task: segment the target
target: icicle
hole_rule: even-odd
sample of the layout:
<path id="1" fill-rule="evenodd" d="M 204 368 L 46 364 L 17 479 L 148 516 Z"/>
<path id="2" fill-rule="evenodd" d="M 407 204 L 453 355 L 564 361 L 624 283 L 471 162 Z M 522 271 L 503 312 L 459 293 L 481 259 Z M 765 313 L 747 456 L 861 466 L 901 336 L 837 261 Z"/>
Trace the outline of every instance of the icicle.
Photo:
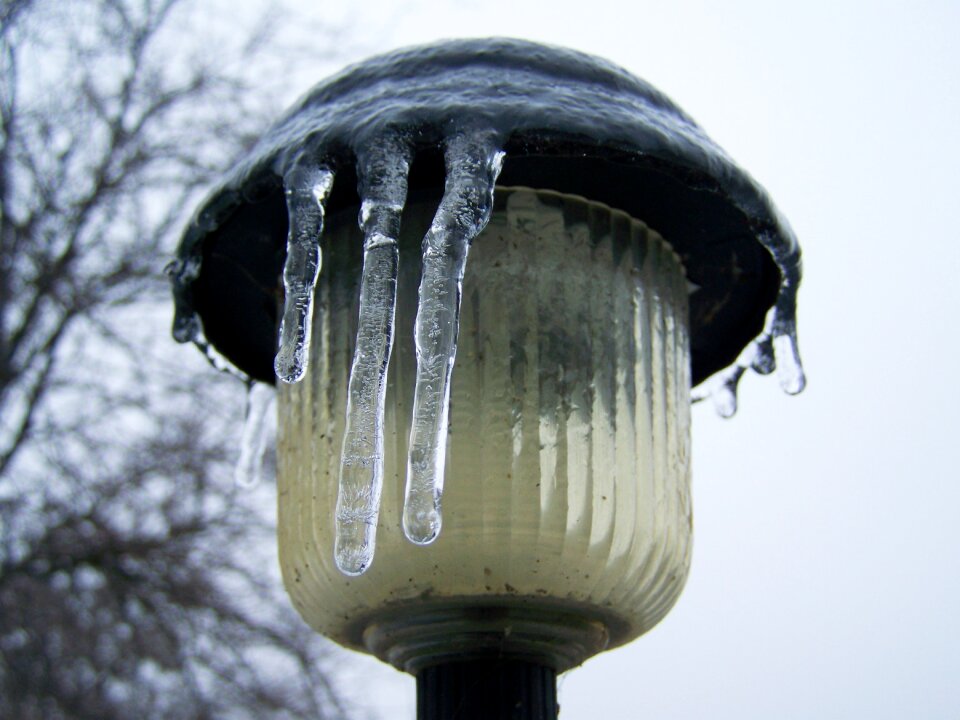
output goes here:
<path id="1" fill-rule="evenodd" d="M 692 391 L 691 400 L 694 404 L 710 398 L 717 413 L 724 418 L 731 418 L 736 414 L 738 406 L 738 389 L 739 383 L 748 368 L 757 369 L 758 366 L 765 369 L 771 360 L 764 355 L 769 344 L 769 335 L 765 334 L 747 346 L 732 365 L 719 372 L 708 381 Z"/>
<path id="2" fill-rule="evenodd" d="M 177 315 L 174 322 L 173 335 L 174 339 L 180 343 L 196 342 L 202 335 L 202 325 L 198 314 L 194 312 L 187 314 Z"/>
<path id="3" fill-rule="evenodd" d="M 263 461 L 269 442 L 269 427 L 272 409 L 275 398 L 275 389 L 263 383 L 253 382 L 250 388 L 247 401 L 247 411 L 242 435 L 240 455 L 235 470 L 235 484 L 242 488 L 252 488 L 259 484 L 262 474 Z"/>
<path id="4" fill-rule="evenodd" d="M 202 335 L 201 321 L 197 313 L 193 311 L 190 304 L 178 298 L 178 294 L 188 287 L 199 277 L 201 266 L 201 258 L 197 255 L 192 255 L 184 259 L 175 259 L 169 262 L 164 269 L 165 275 L 169 278 L 174 290 L 175 302 L 175 314 L 173 330 L 174 339 L 179 343 L 196 342 Z"/>
<path id="5" fill-rule="evenodd" d="M 301 379 L 308 363 L 313 295 L 321 263 L 319 240 L 323 230 L 324 206 L 332 186 L 334 175 L 329 169 L 299 163 L 284 176 L 289 225 L 286 260 L 283 273 L 285 293 L 285 305 L 280 331 L 279 349 L 275 361 L 275 371 L 282 382 L 293 383 Z"/>
<path id="6" fill-rule="evenodd" d="M 798 348 L 796 329 L 796 300 L 801 274 L 801 264 L 798 246 L 792 239 L 793 235 L 785 219 L 780 218 L 781 232 L 764 232 L 758 238 L 771 254 L 781 274 L 781 281 L 776 301 L 768 316 L 764 332 L 748 345 L 733 364 L 694 390 L 691 397 L 694 403 L 711 397 L 718 413 L 724 417 L 730 417 L 736 412 L 738 384 L 746 369 L 751 368 L 759 374 L 766 375 L 776 370 L 781 388 L 789 394 L 797 394 L 805 388 L 806 381 Z"/>
<path id="7" fill-rule="evenodd" d="M 725 418 L 733 417 L 737 410 L 737 390 L 739 382 L 744 373 L 745 368 L 738 363 L 725 369 L 706 382 L 693 389 L 691 395 L 691 402 L 695 404 L 710 399 L 717 414 Z"/>
<path id="8" fill-rule="evenodd" d="M 774 257 L 782 273 L 782 278 L 777 299 L 769 319 L 769 329 L 765 334 L 772 337 L 772 352 L 778 372 L 779 383 L 784 391 L 790 394 L 796 394 L 802 391 L 806 384 L 805 376 L 799 354 L 796 329 L 796 302 L 801 273 L 801 261 L 798 247 L 785 242 L 778 234 L 766 233 L 759 238 Z M 792 233 L 786 220 L 781 218 L 780 223 L 792 237 Z"/>
<path id="9" fill-rule="evenodd" d="M 335 560 L 339 569 L 347 575 L 360 575 L 373 561 L 383 477 L 383 428 L 387 372 L 392 346 L 395 310 L 400 220 L 407 193 L 407 178 L 411 157 L 411 149 L 398 137 L 387 137 L 370 144 L 365 152 L 357 153 L 361 201 L 360 227 L 364 233 L 364 257 L 360 291 L 358 330 L 350 377 L 336 512 Z"/>
<path id="10" fill-rule="evenodd" d="M 751 363 L 751 368 L 760 375 L 767 375 L 773 372 L 776 368 L 776 360 L 771 336 L 765 333 L 754 341 L 755 354 Z"/>
<path id="11" fill-rule="evenodd" d="M 417 370 L 409 448 L 403 522 L 406 537 L 416 544 L 427 544 L 435 540 L 442 526 L 440 503 L 443 484 L 448 425 L 449 383 L 455 357 L 462 281 L 469 245 L 488 222 L 492 208 L 494 185 L 502 164 L 503 155 L 493 132 L 455 135 L 447 139 L 445 151 L 446 171 L 445 194 L 423 242 L 423 266 L 415 331 Z"/>
<path id="12" fill-rule="evenodd" d="M 716 386 L 711 395 L 716 412 L 722 417 L 727 418 L 733 417 L 737 410 L 738 398 L 737 394 L 739 382 L 745 371 L 743 367 L 737 365 L 730 368 L 723 381 Z"/>
<path id="13" fill-rule="evenodd" d="M 781 387 L 789 394 L 797 394 L 805 388 L 805 378 L 797 347 L 795 322 L 789 312 L 785 312 L 779 304 L 770 313 L 766 330 L 745 348 L 733 365 L 723 370 L 692 392 L 691 400 L 695 403 L 711 398 L 718 414 L 725 418 L 731 418 L 737 412 L 737 395 L 739 382 L 747 369 L 751 368 L 758 373 L 765 375 L 777 370 Z M 784 321 L 784 314 L 790 319 Z"/>
<path id="14" fill-rule="evenodd" d="M 777 365 L 779 382 L 784 391 L 790 394 L 798 394 L 803 390 L 806 384 L 806 380 L 799 354 L 794 323 L 790 323 L 789 327 L 773 337 L 773 350 L 777 359 Z"/>

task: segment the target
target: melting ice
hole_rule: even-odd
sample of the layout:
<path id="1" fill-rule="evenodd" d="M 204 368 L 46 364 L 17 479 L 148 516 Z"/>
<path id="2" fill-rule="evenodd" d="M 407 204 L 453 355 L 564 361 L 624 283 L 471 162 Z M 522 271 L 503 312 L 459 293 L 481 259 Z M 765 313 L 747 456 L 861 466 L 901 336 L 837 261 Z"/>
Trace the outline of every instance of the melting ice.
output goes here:
<path id="1" fill-rule="evenodd" d="M 501 168 L 503 156 L 494 133 L 488 132 L 458 135 L 448 139 L 445 150 L 446 172 L 445 194 L 423 243 L 423 266 L 415 328 L 417 370 L 408 458 L 403 520 L 404 533 L 413 543 L 428 544 L 437 538 L 442 524 L 440 503 L 443 485 L 451 373 L 455 358 L 462 284 L 470 242 L 485 228 L 491 214 L 495 182 Z"/>
<path id="2" fill-rule="evenodd" d="M 446 174 L 445 193 L 423 242 L 422 274 L 415 328 L 417 368 L 408 456 L 403 519 L 404 534 L 415 544 L 428 544 L 437 538 L 442 525 L 441 500 L 443 486 L 451 373 L 455 359 L 462 283 L 470 243 L 486 227 L 492 208 L 494 186 L 504 158 L 497 133 L 489 129 L 454 132 L 444 142 Z M 357 153 L 361 202 L 360 225 L 365 239 L 356 348 L 351 368 L 335 522 L 335 559 L 341 571 L 351 576 L 364 572 L 373 560 L 383 478 L 383 430 L 387 372 L 392 346 L 395 309 L 400 218 L 406 199 L 412 148 L 401 133 L 379 137 Z M 287 291 L 276 367 L 279 379 L 294 383 L 303 376 L 308 358 L 312 295 L 320 263 L 320 242 L 324 204 L 333 184 L 333 174 L 323 168 L 310 171 L 299 167 L 285 179 L 290 225 L 284 280 Z"/>
<path id="3" fill-rule="evenodd" d="M 333 184 L 333 173 L 324 167 L 310 167 L 308 163 L 297 163 L 285 176 L 284 183 L 289 219 L 289 231 L 283 277 L 285 293 L 285 304 L 280 331 L 279 350 L 276 357 L 275 368 L 278 377 L 285 382 L 296 382 L 303 377 L 309 352 L 313 296 L 321 264 L 319 240 L 323 227 L 325 203 Z"/>
<path id="4" fill-rule="evenodd" d="M 383 478 L 383 428 L 387 372 L 392 348 L 395 311 L 400 217 L 406 201 L 407 182 L 412 150 L 402 137 L 394 135 L 382 138 L 358 155 L 358 176 L 362 198 L 360 226 L 364 236 L 364 251 L 360 290 L 357 341 L 349 378 L 346 422 L 342 449 L 335 523 L 335 560 L 341 571 L 349 575 L 361 574 L 373 560 Z"/>
<path id="5" fill-rule="evenodd" d="M 235 483 L 238 487 L 249 488 L 257 486 L 261 480 L 264 460 L 271 436 L 270 428 L 275 415 L 272 411 L 275 403 L 275 391 L 273 387 L 260 383 L 252 383 L 248 393 L 246 415 L 242 434 L 240 455 L 235 470 Z"/>
<path id="6" fill-rule="evenodd" d="M 459 132 L 444 140 L 446 179 L 444 196 L 423 242 L 422 272 L 415 332 L 417 366 L 402 523 L 406 537 L 415 544 L 429 544 L 437 538 L 442 526 L 442 499 L 451 374 L 455 359 L 462 283 L 470 244 L 489 222 L 495 185 L 504 157 L 496 131 Z M 393 341 L 400 221 L 407 194 L 407 179 L 414 149 L 401 133 L 379 137 L 356 153 L 361 200 L 360 226 L 365 240 L 356 347 L 351 367 L 335 520 L 335 560 L 346 575 L 361 575 L 373 561 L 383 481 L 383 430 L 387 374 Z M 333 173 L 325 168 L 306 169 L 299 166 L 285 178 L 290 226 L 284 280 L 287 293 L 276 366 L 279 379 L 297 383 L 305 373 L 309 349 L 312 297 L 320 266 L 320 246 L 325 202 L 333 183 Z M 782 388 L 791 393 L 801 392 L 805 381 L 797 352 L 795 322 L 777 305 L 771 312 L 767 330 L 744 350 L 736 362 L 694 393 L 694 402 L 710 396 L 719 414 L 728 418 L 736 412 L 738 383 L 749 367 L 764 375 L 779 367 Z"/>
<path id="7" fill-rule="evenodd" d="M 415 331 L 417 367 L 403 509 L 403 526 L 406 537 L 415 544 L 429 544 L 437 538 L 442 526 L 442 500 L 451 375 L 455 360 L 462 284 L 470 244 L 489 221 L 495 184 L 505 157 L 495 130 L 454 133 L 444 143 L 446 178 L 444 195 L 423 242 L 422 271 Z M 383 433 L 387 375 L 393 342 L 400 222 L 407 195 L 407 179 L 414 150 L 401 133 L 378 138 L 356 153 L 361 201 L 359 222 L 364 238 L 356 348 L 351 367 L 335 520 L 335 558 L 338 568 L 346 575 L 361 575 L 373 562 L 383 480 Z M 284 179 L 289 217 L 288 257 L 283 271 L 286 293 L 276 366 L 279 379 L 295 383 L 303 377 L 308 361 L 313 294 L 320 267 L 320 246 L 325 202 L 333 183 L 333 173 L 325 168 L 304 169 L 300 165 Z M 805 381 L 797 349 L 794 319 L 782 310 L 796 301 L 787 287 L 787 300 L 771 310 L 767 330 L 747 347 L 735 363 L 693 394 L 695 402 L 710 396 L 719 414 L 728 418 L 736 412 L 738 383 L 749 367 L 764 375 L 778 367 L 782 386 L 789 394 L 802 391 Z"/>
<path id="8" fill-rule="evenodd" d="M 722 416 L 736 412 L 737 385 L 749 368 L 766 375 L 776 369 L 786 392 L 799 393 L 805 382 L 796 343 L 795 307 L 800 275 L 799 247 L 789 227 L 763 193 L 682 111 L 655 89 L 610 63 L 572 51 L 511 40 L 465 40 L 402 51 L 372 59 L 321 84 L 266 135 L 254 151 L 240 162 L 185 235 L 179 258 L 169 269 L 177 307 L 173 333 L 178 340 L 202 343 L 202 326 L 193 297 L 206 235 L 262 185 L 282 176 L 288 217 L 287 255 L 283 271 L 285 298 L 275 370 L 281 382 L 298 382 L 308 368 L 314 287 L 322 265 L 320 239 L 336 170 L 344 163 L 355 164 L 361 199 L 360 225 L 364 239 L 357 343 L 351 367 L 336 516 L 336 563 L 348 576 L 363 573 L 373 560 L 383 475 L 383 420 L 386 377 L 392 350 L 400 220 L 407 195 L 408 176 L 415 153 L 426 146 L 443 148 L 446 174 L 444 196 L 423 242 L 423 267 L 415 329 L 417 368 L 403 515 L 404 532 L 413 543 L 432 543 L 442 527 L 441 507 L 451 373 L 456 352 L 461 286 L 470 245 L 489 220 L 492 195 L 506 148 L 512 153 L 550 156 L 549 144 L 559 139 L 567 154 L 615 156 L 690 171 L 733 207 L 774 260 L 782 281 L 763 333 L 728 367 L 695 390 L 694 401 L 710 397 Z M 252 393 L 239 478 L 253 481 L 263 450 L 253 438 L 269 407 L 264 394 Z"/>

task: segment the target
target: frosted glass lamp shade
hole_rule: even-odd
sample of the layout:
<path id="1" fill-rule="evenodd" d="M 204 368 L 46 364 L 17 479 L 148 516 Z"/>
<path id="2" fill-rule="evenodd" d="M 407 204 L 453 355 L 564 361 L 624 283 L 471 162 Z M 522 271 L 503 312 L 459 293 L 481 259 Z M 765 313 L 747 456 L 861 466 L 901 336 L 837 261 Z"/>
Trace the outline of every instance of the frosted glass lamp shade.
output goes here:
<path id="1" fill-rule="evenodd" d="M 498 189 L 493 217 L 470 251 L 463 287 L 458 347 L 452 379 L 442 532 L 433 544 L 418 547 L 404 537 L 401 518 L 416 361 L 412 337 L 420 270 L 419 244 L 436 208 L 412 205 L 405 214 L 400 253 L 395 341 L 389 372 L 384 433 L 385 472 L 373 566 L 357 578 L 343 575 L 334 563 L 334 517 L 349 373 L 356 335 L 362 242 L 353 217 L 331 217 L 323 241 L 323 266 L 317 290 L 308 376 L 298 384 L 280 386 L 279 481 L 280 556 L 286 587 L 297 609 L 313 628 L 347 647 L 372 653 L 406 671 L 466 655 L 505 653 L 564 670 L 605 649 L 630 641 L 654 626 L 676 601 L 687 575 L 691 546 L 688 289 L 681 262 L 666 241 L 633 217 L 579 197 L 515 188 Z"/>

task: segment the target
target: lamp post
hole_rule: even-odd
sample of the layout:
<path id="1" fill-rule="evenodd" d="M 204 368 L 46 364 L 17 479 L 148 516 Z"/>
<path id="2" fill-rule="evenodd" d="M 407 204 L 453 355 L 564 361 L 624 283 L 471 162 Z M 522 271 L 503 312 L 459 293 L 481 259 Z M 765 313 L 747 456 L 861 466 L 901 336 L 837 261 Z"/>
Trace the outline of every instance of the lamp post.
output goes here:
<path id="1" fill-rule="evenodd" d="M 419 718 L 555 718 L 555 676 L 599 652 L 637 638 L 663 617 L 681 592 L 690 560 L 689 400 L 691 387 L 713 374 L 719 408 L 733 410 L 737 383 L 749 365 L 765 374 L 778 362 L 785 390 L 803 389 L 793 321 L 800 255 L 791 231 L 761 191 L 665 96 L 620 69 L 579 53 L 508 40 L 454 42 L 386 55 L 352 68 L 317 87 L 234 168 L 188 229 L 171 273 L 177 302 L 176 337 L 212 344 L 252 378 L 279 383 L 279 540 L 285 586 L 302 617 L 320 633 L 417 676 Z"/>

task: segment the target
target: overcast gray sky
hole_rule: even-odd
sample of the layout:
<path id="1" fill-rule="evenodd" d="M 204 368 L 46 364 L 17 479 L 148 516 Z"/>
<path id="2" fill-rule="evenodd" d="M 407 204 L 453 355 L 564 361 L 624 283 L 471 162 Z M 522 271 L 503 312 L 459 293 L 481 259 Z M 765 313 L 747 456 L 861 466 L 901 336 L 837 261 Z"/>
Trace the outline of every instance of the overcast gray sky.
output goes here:
<path id="1" fill-rule="evenodd" d="M 615 61 L 664 90 L 770 192 L 801 238 L 806 275 L 800 297 L 800 341 L 810 384 L 799 398 L 783 396 L 774 378 L 745 377 L 738 417 L 722 421 L 705 405 L 693 412 L 695 545 L 691 577 L 678 605 L 662 624 L 630 646 L 597 657 L 561 679 L 562 718 L 956 718 L 960 712 L 960 545 L 954 362 L 960 348 L 952 321 L 960 304 L 956 278 L 960 265 L 956 194 L 960 185 L 960 63 L 957 56 L 960 2 L 612 2 L 608 1 L 528 3 L 513 0 L 388 3 L 377 0 L 350 8 L 354 21 L 386 49 L 448 37 L 507 35 L 574 47 Z M 370 690 L 392 717 L 413 717 L 413 682 L 372 660 L 357 659 Z M 347 12 L 318 5 L 317 17 Z"/>

